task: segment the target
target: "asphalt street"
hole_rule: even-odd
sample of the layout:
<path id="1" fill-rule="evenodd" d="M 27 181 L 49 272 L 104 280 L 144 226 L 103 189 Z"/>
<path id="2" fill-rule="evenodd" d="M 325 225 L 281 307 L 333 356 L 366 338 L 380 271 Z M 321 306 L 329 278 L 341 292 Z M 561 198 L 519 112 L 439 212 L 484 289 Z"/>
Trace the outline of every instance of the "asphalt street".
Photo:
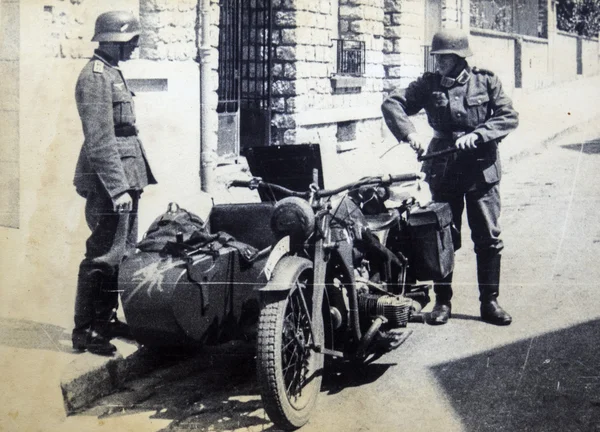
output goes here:
<path id="1" fill-rule="evenodd" d="M 302 431 L 424 431 L 443 430 L 447 432 L 512 431 L 600 431 L 600 303 L 597 298 L 600 269 L 597 257 L 600 252 L 600 226 L 597 215 L 600 208 L 600 124 L 595 121 L 512 164 L 502 180 L 503 211 L 502 222 L 505 244 L 500 302 L 514 317 L 510 327 L 497 327 L 480 322 L 474 258 L 467 228 L 463 233 L 463 249 L 457 253 L 453 318 L 446 326 L 411 325 L 413 333 L 401 347 L 363 370 L 346 370 L 327 378 L 312 420 Z M 129 384 L 123 391 L 102 400 L 86 412 L 68 418 L 63 427 L 89 431 L 103 430 L 122 431 L 275 430 L 263 411 L 254 376 L 252 353 L 246 348 L 213 359 L 199 370 L 185 364 L 175 371 L 157 371 L 153 375 Z"/>

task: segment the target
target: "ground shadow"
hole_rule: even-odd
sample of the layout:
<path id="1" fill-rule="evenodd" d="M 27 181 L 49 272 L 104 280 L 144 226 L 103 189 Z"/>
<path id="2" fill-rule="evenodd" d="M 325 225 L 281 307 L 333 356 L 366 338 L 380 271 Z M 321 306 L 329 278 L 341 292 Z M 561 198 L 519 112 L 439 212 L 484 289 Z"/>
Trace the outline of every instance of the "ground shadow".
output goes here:
<path id="1" fill-rule="evenodd" d="M 563 432 L 567 431 L 600 432 L 600 347 L 597 342 L 600 332 L 600 319 L 563 330 L 549 333 L 460 360 L 439 365 L 433 368 L 433 372 L 468 432 L 499 431 Z"/>
<path id="2" fill-rule="evenodd" d="M 95 406 L 77 415 L 96 416 L 100 418 L 132 415 L 141 412 L 155 412 L 149 416 L 153 419 L 171 420 L 170 424 L 162 431 L 226 431 L 256 427 L 266 431 L 277 431 L 264 411 L 256 375 L 254 352 L 245 351 L 239 353 L 231 352 L 213 357 L 204 368 L 182 377 L 170 379 L 159 370 L 136 382 L 126 383 L 122 391 L 97 402 Z M 358 367 L 347 364 L 330 365 L 323 382 L 321 397 L 341 391 L 346 388 L 359 386 L 371 383 L 380 378 L 393 364 L 376 363 Z"/>
<path id="3" fill-rule="evenodd" d="M 597 140 L 592 140 L 586 141 L 582 143 L 576 143 L 563 145 L 560 147 L 567 149 L 585 153 L 586 154 L 600 154 L 600 139 L 595 139 Z"/>
<path id="4" fill-rule="evenodd" d="M 50 324 L 18 319 L 0 318 L 0 345 L 24 349 L 36 349 L 63 352 L 72 352 L 70 341 L 70 334 L 62 327 Z"/>
<path id="5" fill-rule="evenodd" d="M 330 366 L 323 378 L 322 389 L 329 394 L 336 394 L 347 388 L 363 386 L 374 382 L 381 378 L 389 368 L 397 364 L 381 363 L 377 363 L 362 365 L 357 365 L 353 363 L 345 362 Z"/>
<path id="6" fill-rule="evenodd" d="M 458 320 L 475 321 L 481 321 L 481 317 L 478 315 L 472 315 L 460 314 L 452 313 L 451 319 L 453 320 L 458 319 Z"/>
<path id="7" fill-rule="evenodd" d="M 151 411 L 150 418 L 168 420 L 172 422 L 162 431 L 177 431 L 198 430 L 225 431 L 261 425 L 261 430 L 270 430 L 272 424 L 264 412 L 255 377 L 256 373 L 253 355 L 230 353 L 214 356 L 202 369 L 174 378 L 165 376 L 164 371 L 158 370 L 143 379 L 127 383 L 121 391 L 97 402 L 95 406 L 78 415 L 94 415 L 100 418 L 124 416 Z"/>

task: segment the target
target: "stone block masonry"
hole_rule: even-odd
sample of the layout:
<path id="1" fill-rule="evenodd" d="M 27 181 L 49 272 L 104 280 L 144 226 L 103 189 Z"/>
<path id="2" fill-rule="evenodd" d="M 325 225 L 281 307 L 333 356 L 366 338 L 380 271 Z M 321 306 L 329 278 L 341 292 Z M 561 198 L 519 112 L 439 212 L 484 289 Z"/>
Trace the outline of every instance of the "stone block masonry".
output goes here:
<path id="1" fill-rule="evenodd" d="M 383 62 L 385 75 L 383 85 L 384 92 L 389 92 L 397 87 L 404 87 L 423 73 L 423 55 L 424 35 L 423 28 L 425 24 L 425 10 L 423 0 L 384 0 L 384 42 L 383 51 L 384 57 Z"/>
<path id="2" fill-rule="evenodd" d="M 379 106 L 384 74 L 382 53 L 384 28 L 383 0 L 357 0 L 321 1 L 318 7 L 310 0 L 278 0 L 273 2 L 275 27 L 273 39 L 276 43 L 275 52 L 273 93 L 277 95 L 276 106 L 272 120 L 273 136 L 276 144 L 293 144 L 316 143 L 333 148 L 338 140 L 338 123 L 356 122 L 357 130 L 361 131 L 360 139 L 367 142 L 373 142 L 381 139 L 381 129 L 377 113 L 374 120 L 366 123 L 364 112 L 359 113 L 367 104 L 370 108 Z M 337 57 L 338 39 L 364 42 L 365 49 L 364 68 L 361 78 L 353 82 L 358 86 L 350 89 L 336 86 L 338 73 Z M 369 112 L 378 112 L 374 109 Z"/>

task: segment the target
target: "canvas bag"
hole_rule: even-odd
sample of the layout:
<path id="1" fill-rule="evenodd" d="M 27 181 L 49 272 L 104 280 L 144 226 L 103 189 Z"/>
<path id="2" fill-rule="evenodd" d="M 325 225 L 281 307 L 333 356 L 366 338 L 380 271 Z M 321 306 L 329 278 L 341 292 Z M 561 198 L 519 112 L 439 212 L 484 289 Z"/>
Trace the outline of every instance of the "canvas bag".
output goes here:
<path id="1" fill-rule="evenodd" d="M 168 243 L 176 242 L 179 243 L 188 241 L 195 232 L 205 232 L 205 222 L 198 216 L 178 206 L 178 204 L 171 202 L 168 206 L 167 211 L 155 219 L 148 229 L 143 238 L 137 245 L 138 249 L 145 252 L 163 252 Z"/>

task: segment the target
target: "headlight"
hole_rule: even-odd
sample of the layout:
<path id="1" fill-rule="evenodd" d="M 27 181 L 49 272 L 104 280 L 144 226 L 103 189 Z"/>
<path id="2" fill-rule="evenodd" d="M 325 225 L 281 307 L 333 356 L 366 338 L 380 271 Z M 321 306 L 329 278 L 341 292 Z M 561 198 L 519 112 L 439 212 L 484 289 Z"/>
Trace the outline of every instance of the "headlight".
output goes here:
<path id="1" fill-rule="evenodd" d="M 314 212 L 308 202 L 298 197 L 287 197 L 277 202 L 271 217 L 271 228 L 276 238 L 279 239 L 287 235 L 289 235 L 297 241 L 303 240 L 309 237 L 313 231 L 315 222 Z"/>

